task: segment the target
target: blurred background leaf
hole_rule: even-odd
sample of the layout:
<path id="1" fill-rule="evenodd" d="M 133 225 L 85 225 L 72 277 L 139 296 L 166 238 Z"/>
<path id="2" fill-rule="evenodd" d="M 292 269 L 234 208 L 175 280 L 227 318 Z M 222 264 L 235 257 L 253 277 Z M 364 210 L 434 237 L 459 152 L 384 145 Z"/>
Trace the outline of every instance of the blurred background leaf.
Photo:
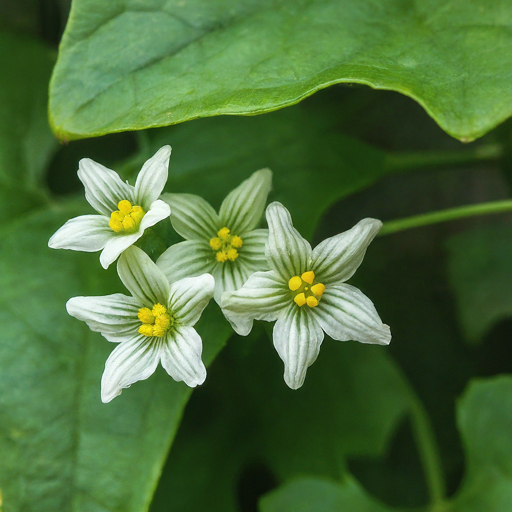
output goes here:
<path id="1" fill-rule="evenodd" d="M 510 33 L 511 13 L 508 4 L 497 0 L 473 0 L 469 9 L 466 1 L 412 0 L 366 0 L 357 2 L 333 0 L 312 3 L 304 0 L 283 1 L 194 0 L 190 2 L 155 0 L 143 5 L 127 0 L 106 3 L 100 0 L 75 0 L 63 40 L 50 91 L 50 118 L 55 133 L 63 140 L 94 136 L 111 132 L 169 125 L 196 118 L 222 114 L 251 114 L 267 112 L 296 103 L 317 90 L 339 82 L 354 82 L 403 93 L 419 102 L 444 130 L 460 139 L 471 140 L 484 134 L 511 115 L 510 77 L 512 38 Z"/>

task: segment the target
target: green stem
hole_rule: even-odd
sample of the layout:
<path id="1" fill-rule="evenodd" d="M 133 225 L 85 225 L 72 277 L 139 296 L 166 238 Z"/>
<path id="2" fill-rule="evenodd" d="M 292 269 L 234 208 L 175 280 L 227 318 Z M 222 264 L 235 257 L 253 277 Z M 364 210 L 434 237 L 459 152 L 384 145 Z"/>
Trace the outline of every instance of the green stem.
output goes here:
<path id="1" fill-rule="evenodd" d="M 386 235 L 414 228 L 473 216 L 506 212 L 512 211 L 512 200 L 502 200 L 459 207 L 417 215 L 401 219 L 385 222 L 378 235 Z"/>
<path id="2" fill-rule="evenodd" d="M 410 411 L 413 431 L 430 495 L 433 510 L 438 510 L 443 502 L 445 494 L 445 488 L 443 475 L 440 458 L 434 434 L 427 414 L 420 400 L 415 395 L 411 395 L 411 409 Z"/>
<path id="3" fill-rule="evenodd" d="M 386 155 L 386 166 L 389 170 L 397 172 L 418 168 L 429 167 L 455 166 L 482 162 L 500 159 L 503 155 L 503 147 L 499 144 L 487 144 L 477 146 L 459 151 L 431 151 L 409 152 L 391 152 Z"/>

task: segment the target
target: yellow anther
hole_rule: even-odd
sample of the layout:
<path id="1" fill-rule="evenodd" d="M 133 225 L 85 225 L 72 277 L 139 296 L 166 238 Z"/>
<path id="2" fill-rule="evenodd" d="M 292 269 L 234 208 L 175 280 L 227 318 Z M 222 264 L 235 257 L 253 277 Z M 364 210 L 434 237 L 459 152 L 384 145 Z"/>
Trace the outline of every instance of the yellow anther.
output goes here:
<path id="1" fill-rule="evenodd" d="M 227 254 L 227 258 L 231 261 L 235 261 L 238 257 L 239 255 L 237 250 L 233 248 L 232 248 L 228 250 Z"/>
<path id="2" fill-rule="evenodd" d="M 130 216 L 136 223 L 140 223 L 145 214 L 143 209 L 139 206 L 133 206 L 131 212 L 130 211 Z"/>
<path id="3" fill-rule="evenodd" d="M 220 238 L 225 240 L 226 239 L 229 237 L 230 230 L 226 227 L 225 227 L 220 230 L 217 233 Z"/>
<path id="4" fill-rule="evenodd" d="M 138 332 L 141 334 L 143 334 L 145 336 L 153 336 L 154 329 L 154 325 L 146 324 L 142 324 L 139 328 Z"/>
<path id="5" fill-rule="evenodd" d="M 136 222 L 131 216 L 127 215 L 122 221 L 122 225 L 125 231 L 130 232 L 136 230 Z"/>
<path id="6" fill-rule="evenodd" d="M 318 299 L 313 296 L 309 296 L 306 301 L 308 306 L 310 307 L 314 307 L 318 305 L 319 302 Z"/>
<path id="7" fill-rule="evenodd" d="M 111 218 L 109 222 L 109 226 L 113 231 L 117 233 L 122 231 L 124 230 L 122 222 L 116 218 L 112 217 Z"/>
<path id="8" fill-rule="evenodd" d="M 121 200 L 118 204 L 119 211 L 126 215 L 128 215 L 130 212 L 132 208 L 130 201 L 126 200 Z"/>
<path id="9" fill-rule="evenodd" d="M 243 243 L 243 241 L 241 237 L 237 236 L 233 236 L 231 242 L 231 246 L 234 248 L 238 249 L 238 248 L 242 247 Z"/>
<path id="10" fill-rule="evenodd" d="M 152 309 L 152 313 L 155 317 L 166 314 L 167 312 L 166 308 L 162 305 L 160 303 L 156 303 Z"/>
<path id="11" fill-rule="evenodd" d="M 150 309 L 146 307 L 140 309 L 138 313 L 138 317 L 141 322 L 145 324 L 153 324 L 155 321 L 155 317 Z"/>
<path id="12" fill-rule="evenodd" d="M 227 261 L 228 257 L 226 252 L 225 252 L 220 251 L 216 253 L 216 257 L 217 261 L 222 262 L 223 262 Z"/>
<path id="13" fill-rule="evenodd" d="M 311 291 L 317 296 L 320 297 L 322 296 L 325 290 L 325 286 L 321 283 L 317 283 L 311 287 Z"/>
<path id="14" fill-rule="evenodd" d="M 167 314 L 163 314 L 155 318 L 155 326 L 157 326 L 163 329 L 167 330 L 170 326 L 171 320 L 169 315 Z"/>
<path id="15" fill-rule="evenodd" d="M 296 295 L 294 299 L 294 301 L 299 307 L 303 306 L 306 302 L 306 298 L 304 293 L 299 293 L 301 294 Z"/>
<path id="16" fill-rule="evenodd" d="M 220 238 L 212 238 L 210 241 L 210 245 L 213 250 L 217 251 L 221 249 L 222 245 Z"/>
<path id="17" fill-rule="evenodd" d="M 159 337 L 163 337 L 167 331 L 168 330 L 164 328 L 157 325 L 154 325 L 153 328 L 153 336 Z"/>
<path id="18" fill-rule="evenodd" d="M 289 289 L 293 291 L 296 291 L 302 285 L 302 281 L 300 277 L 298 276 L 293 276 L 289 281 Z"/>
<path id="19" fill-rule="evenodd" d="M 315 276 L 314 272 L 312 271 L 306 271 L 308 272 L 304 272 L 301 276 L 302 280 L 311 285 L 313 283 Z"/>

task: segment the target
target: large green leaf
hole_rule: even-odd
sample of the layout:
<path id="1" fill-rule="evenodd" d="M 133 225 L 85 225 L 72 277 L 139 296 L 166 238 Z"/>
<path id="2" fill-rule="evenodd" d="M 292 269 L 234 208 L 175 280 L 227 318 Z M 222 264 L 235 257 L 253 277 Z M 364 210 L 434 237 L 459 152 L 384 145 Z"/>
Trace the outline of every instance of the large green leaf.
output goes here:
<path id="1" fill-rule="evenodd" d="M 32 40 L 0 32 L 0 74 L 3 78 L 0 82 L 0 202 L 2 206 L 2 221 L 12 218 L 45 200 L 40 190 L 43 183 L 42 174 L 57 143 L 47 124 L 47 86 L 54 60 L 53 52 Z"/>
<path id="2" fill-rule="evenodd" d="M 512 60 L 511 11 L 507 3 L 499 0 L 456 0 L 447 4 L 441 0 L 325 0 L 313 2 L 306 0 L 194 0 L 188 3 L 177 0 L 154 0 L 145 4 L 131 0 L 108 2 L 97 0 L 74 0 L 51 87 L 50 115 L 54 131 L 62 139 L 73 139 L 117 131 L 168 125 L 196 118 L 222 114 L 255 114 L 275 110 L 295 103 L 319 89 L 342 82 L 367 84 L 375 88 L 396 90 L 418 101 L 447 132 L 458 138 L 470 140 L 485 133 L 512 114 L 512 93 L 509 85 Z"/>
<path id="3" fill-rule="evenodd" d="M 485 227 L 467 231 L 452 237 L 447 244 L 449 258 L 448 263 L 449 276 L 456 299 L 460 322 L 467 339 L 472 342 L 480 341 L 493 325 L 499 321 L 512 315 L 512 230 L 508 224 Z"/>

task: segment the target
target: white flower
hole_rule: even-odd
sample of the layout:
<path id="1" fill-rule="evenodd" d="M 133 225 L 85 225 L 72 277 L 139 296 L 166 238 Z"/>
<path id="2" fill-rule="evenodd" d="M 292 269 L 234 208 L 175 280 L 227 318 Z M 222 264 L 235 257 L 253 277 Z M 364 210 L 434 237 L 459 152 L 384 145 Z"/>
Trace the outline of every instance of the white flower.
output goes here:
<path id="1" fill-rule="evenodd" d="M 325 333 L 335 340 L 342 341 L 352 340 L 383 345 L 389 344 L 391 336 L 389 327 L 381 322 L 373 304 L 363 293 L 353 286 L 344 283 L 353 275 L 361 263 L 367 248 L 383 224 L 376 219 L 364 219 L 351 229 L 324 241 L 313 250 L 310 245 L 293 226 L 289 212 L 280 203 L 274 202 L 267 209 L 269 236 L 266 252 L 271 271 L 254 273 L 239 291 L 225 293 L 222 298 L 222 309 L 238 335 L 247 335 L 251 330 L 254 319 L 269 321 L 277 320 L 273 330 L 274 345 L 285 366 L 284 379 L 290 388 L 296 389 L 303 385 L 307 369 L 316 359 Z"/>
<path id="2" fill-rule="evenodd" d="M 255 229 L 259 222 L 263 213 L 271 186 L 272 174 L 267 168 L 258 171 L 227 195 L 222 204 L 218 214 L 209 203 L 199 196 L 188 194 L 165 194 L 161 197 L 170 205 L 172 210 L 171 221 L 174 228 L 186 241 L 173 245 L 162 254 L 156 263 L 171 282 L 179 277 L 199 275 L 206 272 L 212 274 L 215 279 L 215 300 L 219 304 L 223 292 L 239 289 L 251 274 L 259 270 L 267 270 L 268 266 L 265 256 L 265 245 L 268 235 L 268 229 Z"/>
<path id="3" fill-rule="evenodd" d="M 175 381 L 184 381 L 190 388 L 203 383 L 206 377 L 206 369 L 201 359 L 202 341 L 194 326 L 213 295 L 214 279 L 209 273 L 193 278 L 182 279 L 171 284 L 146 254 L 138 247 L 131 247 L 123 253 L 118 263 L 118 274 L 132 296 L 117 294 L 99 297 L 74 297 L 67 302 L 67 312 L 78 319 L 86 322 L 90 329 L 101 333 L 108 341 L 119 343 L 107 360 L 101 383 L 101 398 L 106 404 L 135 382 L 146 379 L 154 373 L 159 362 Z"/>
<path id="4" fill-rule="evenodd" d="M 169 205 L 163 201 L 158 199 L 166 183 L 168 175 L 168 165 L 171 152 L 171 146 L 163 146 L 152 158 L 145 162 L 137 178 L 135 187 L 123 182 L 117 173 L 89 159 L 82 159 L 79 164 L 78 177 L 84 183 L 86 199 L 100 215 L 84 215 L 69 220 L 49 240 L 49 247 L 59 249 L 68 249 L 89 252 L 102 251 L 100 258 L 101 265 L 106 269 L 126 249 L 137 241 L 143 234 L 145 229 L 154 225 L 170 215 Z"/>

